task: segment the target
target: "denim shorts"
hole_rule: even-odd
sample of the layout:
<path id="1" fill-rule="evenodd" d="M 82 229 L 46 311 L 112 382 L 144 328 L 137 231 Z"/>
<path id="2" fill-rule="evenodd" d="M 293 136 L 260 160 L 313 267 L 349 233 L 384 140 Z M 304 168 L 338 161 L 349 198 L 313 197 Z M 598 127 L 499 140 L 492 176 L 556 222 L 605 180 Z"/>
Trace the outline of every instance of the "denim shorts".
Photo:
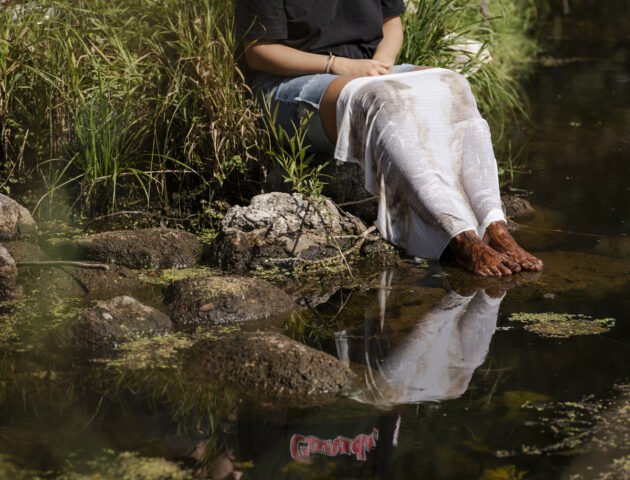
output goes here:
<path id="1" fill-rule="evenodd" d="M 254 84 L 254 90 L 260 105 L 264 101 L 269 105 L 271 114 L 276 111 L 276 126 L 281 128 L 291 135 L 295 135 L 295 128 L 303 118 L 312 112 L 305 134 L 305 143 L 311 146 L 310 152 L 333 153 L 335 147 L 324 131 L 319 111 L 321 100 L 325 90 L 328 86 L 339 75 L 327 74 L 317 74 L 294 77 L 282 77 L 264 73 Z M 410 64 L 394 65 L 394 73 L 404 73 L 418 67 Z"/>

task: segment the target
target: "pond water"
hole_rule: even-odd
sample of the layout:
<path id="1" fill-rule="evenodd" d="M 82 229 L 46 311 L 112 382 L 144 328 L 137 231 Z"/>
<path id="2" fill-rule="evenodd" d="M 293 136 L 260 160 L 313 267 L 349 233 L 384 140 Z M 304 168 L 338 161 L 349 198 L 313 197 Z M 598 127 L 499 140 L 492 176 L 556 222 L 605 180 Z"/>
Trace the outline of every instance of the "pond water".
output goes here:
<path id="1" fill-rule="evenodd" d="M 515 237 L 546 262 L 543 275 L 519 275 L 509 280 L 482 280 L 448 267 L 411 265 L 395 270 L 367 274 L 352 287 L 341 288 L 312 314 L 316 329 L 287 322 L 285 332 L 336 356 L 353 368 L 359 380 L 352 394 L 321 407 L 301 409 L 241 403 L 230 392 L 189 390 L 168 367 L 139 372 L 121 367 L 113 372 L 75 362 L 58 339 L 67 319 L 63 314 L 74 301 L 51 304 L 32 300 L 32 324 L 1 323 L 0 347 L 0 475 L 9 478 L 57 477 L 60 471 L 68 478 L 120 478 L 189 478 L 165 460 L 183 461 L 193 470 L 197 458 L 211 459 L 214 478 L 229 478 L 230 470 L 251 479 L 624 479 L 630 478 L 630 244 L 630 65 L 630 15 L 623 0 L 573 5 L 572 15 L 552 17 L 543 63 L 528 86 L 535 128 L 524 164 L 532 171 L 516 174 L 514 187 L 527 192 L 538 213 L 523 222 Z"/>

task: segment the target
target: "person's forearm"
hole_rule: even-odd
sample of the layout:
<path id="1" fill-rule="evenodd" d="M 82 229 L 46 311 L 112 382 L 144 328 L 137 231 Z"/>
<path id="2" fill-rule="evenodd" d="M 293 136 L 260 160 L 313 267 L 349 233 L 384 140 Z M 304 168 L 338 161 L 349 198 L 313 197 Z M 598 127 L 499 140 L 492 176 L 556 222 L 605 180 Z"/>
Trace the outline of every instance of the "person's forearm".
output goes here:
<path id="1" fill-rule="evenodd" d="M 328 62 L 328 56 L 319 54 L 308 53 L 277 43 L 253 43 L 246 46 L 245 55 L 248 66 L 252 69 L 277 75 L 284 76 L 295 76 L 320 73 L 324 73 Z"/>
<path id="2" fill-rule="evenodd" d="M 252 69 L 277 75 L 290 77 L 311 74 L 326 73 L 329 65 L 328 73 L 346 76 L 372 76 L 390 73 L 392 63 L 384 62 L 377 59 L 353 59 L 342 57 L 331 57 L 327 55 L 308 53 L 277 43 L 245 43 L 245 56 L 248 66 Z"/>
<path id="3" fill-rule="evenodd" d="M 403 31 L 402 22 L 400 16 L 384 19 L 383 28 L 383 38 L 378 45 L 372 59 L 388 63 L 394 64 L 397 57 L 402 47 L 403 41 Z"/>

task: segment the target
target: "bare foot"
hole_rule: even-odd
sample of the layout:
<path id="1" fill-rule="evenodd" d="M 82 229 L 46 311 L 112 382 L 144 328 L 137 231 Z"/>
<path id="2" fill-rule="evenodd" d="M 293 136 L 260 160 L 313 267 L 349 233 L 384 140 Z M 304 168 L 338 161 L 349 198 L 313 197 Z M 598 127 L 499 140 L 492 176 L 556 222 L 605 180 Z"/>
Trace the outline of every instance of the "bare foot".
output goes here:
<path id="1" fill-rule="evenodd" d="M 495 250 L 503 254 L 519 265 L 519 269 L 514 271 L 526 270 L 524 271 L 542 271 L 543 267 L 543 262 L 539 259 L 530 254 L 518 245 L 507 229 L 507 225 L 502 221 L 498 221 L 490 224 L 487 228 L 484 237 L 484 241 Z"/>
<path id="2" fill-rule="evenodd" d="M 510 275 L 516 271 L 520 271 L 520 267 L 508 257 L 498 252 L 482 241 L 474 231 L 466 231 L 454 237 L 451 241 L 449 245 L 455 255 L 455 259 L 458 264 L 478 275 L 485 276 L 505 276 Z"/>

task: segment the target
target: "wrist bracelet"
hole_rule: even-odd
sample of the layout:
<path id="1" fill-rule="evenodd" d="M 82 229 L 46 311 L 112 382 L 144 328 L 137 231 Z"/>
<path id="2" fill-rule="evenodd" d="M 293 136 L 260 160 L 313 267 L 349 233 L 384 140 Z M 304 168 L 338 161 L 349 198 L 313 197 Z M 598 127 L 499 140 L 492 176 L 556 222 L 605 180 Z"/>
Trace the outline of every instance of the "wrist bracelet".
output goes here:
<path id="1" fill-rule="evenodd" d="M 326 64 L 325 71 L 327 74 L 331 73 L 332 67 L 335 57 L 332 53 L 333 52 L 329 52 L 329 56 Z"/>

